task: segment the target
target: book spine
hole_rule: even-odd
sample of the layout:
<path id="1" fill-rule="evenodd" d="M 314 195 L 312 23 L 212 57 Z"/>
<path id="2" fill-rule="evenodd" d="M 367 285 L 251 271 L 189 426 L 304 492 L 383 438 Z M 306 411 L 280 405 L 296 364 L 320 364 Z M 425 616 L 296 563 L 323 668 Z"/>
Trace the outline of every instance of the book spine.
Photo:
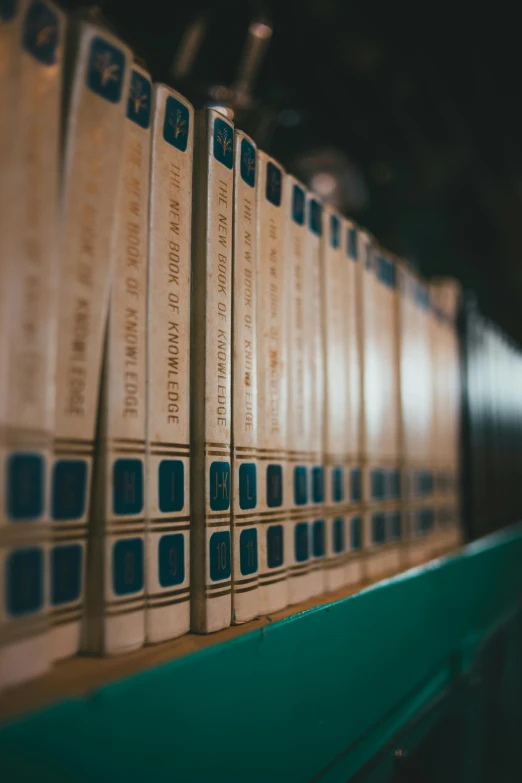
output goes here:
<path id="1" fill-rule="evenodd" d="M 191 327 L 191 503 L 192 519 L 191 542 L 191 630 L 207 633 L 229 626 L 231 622 L 231 503 L 230 499 L 231 475 L 231 370 L 232 310 L 231 288 L 232 274 L 234 131 L 233 125 L 215 110 L 208 109 L 196 115 L 195 129 L 192 316 Z"/>
<path id="2" fill-rule="evenodd" d="M 311 495 L 312 513 L 311 536 L 312 577 L 310 581 L 312 595 L 319 595 L 325 591 L 325 581 L 324 560 L 326 552 L 326 525 L 324 515 L 325 489 L 324 468 L 323 410 L 324 406 L 324 343 L 322 334 L 323 326 L 322 254 L 323 216 L 323 208 L 319 201 L 310 194 L 307 202 L 308 220 L 308 246 L 311 282 L 309 307 L 310 327 L 310 345 L 311 353 L 310 366 L 312 370 L 311 409 L 311 454 L 312 458 L 311 479 Z"/>
<path id="3" fill-rule="evenodd" d="M 324 403 L 323 434 L 325 473 L 325 514 L 326 534 L 325 589 L 332 592 L 344 585 L 345 569 L 346 533 L 345 495 L 346 491 L 344 463 L 349 401 L 346 364 L 347 354 L 344 306 L 344 269 L 346 265 L 341 218 L 332 208 L 328 207 L 324 211 L 324 231 L 322 239 L 322 282 L 323 300 L 322 323 L 323 353 L 325 365 L 324 378 Z"/>
<path id="4" fill-rule="evenodd" d="M 285 549 L 286 501 L 284 487 L 286 471 L 286 394 L 284 309 L 286 305 L 285 290 L 284 226 L 285 200 L 284 172 L 280 165 L 266 154 L 259 151 L 258 220 L 258 303 L 257 322 L 258 344 L 259 483 L 263 499 L 261 508 L 262 518 L 260 525 L 260 612 L 264 614 L 284 608 L 288 603 L 287 565 Z"/>
<path id="5" fill-rule="evenodd" d="M 91 478 L 104 337 L 106 328 L 110 282 L 115 250 L 119 192 L 122 179 L 123 150 L 121 142 L 126 111 L 131 57 L 127 48 L 114 36 L 87 22 L 79 22 L 74 28 L 67 57 L 71 60 L 65 94 L 63 169 L 61 181 L 61 242 L 58 308 L 58 335 L 56 361 L 56 408 L 55 447 L 51 494 L 52 546 L 51 557 L 51 580 L 56 589 L 51 596 L 52 616 L 51 655 L 54 660 L 71 656 L 79 650 L 86 580 L 85 567 L 87 526 L 90 512 Z"/>
<path id="6" fill-rule="evenodd" d="M 147 441 L 147 569 L 146 637 L 148 642 L 158 642 L 180 636 L 190 629 L 190 332 L 192 193 L 194 118 L 193 108 L 180 94 L 164 85 L 154 85 L 150 204 L 148 332 Z"/>
<path id="7" fill-rule="evenodd" d="M 0 512 L 1 581 L 5 592 L 0 610 L 0 682 L 12 684 L 37 676 L 47 669 L 49 589 L 52 597 L 55 586 L 49 583 L 49 529 L 48 486 L 54 423 L 53 366 L 55 331 L 57 204 L 58 200 L 59 132 L 64 16 L 52 2 L 24 3 L 6 25 L 10 29 L 2 32 L 3 77 L 13 83 L 3 85 L 2 91 L 12 96 L 14 112 L 9 111 L 9 126 L 2 133 L 6 157 L 5 181 L 1 186 L 1 266 L 2 374 L 3 378 L 1 439 L 3 500 Z"/>
<path id="8" fill-rule="evenodd" d="M 286 222 L 286 241 L 287 292 L 286 325 L 288 345 L 288 397 L 287 401 L 288 445 L 289 458 L 285 492 L 289 502 L 289 517 L 285 546 L 289 571 L 288 590 L 288 600 L 291 605 L 305 600 L 311 595 L 310 548 L 310 478 L 311 474 L 310 429 L 312 378 L 310 370 L 310 335 L 308 311 L 311 283 L 307 261 L 306 193 L 304 188 L 292 175 L 287 175 Z"/>
<path id="9" fill-rule="evenodd" d="M 89 580 L 87 585 L 85 650 L 110 656 L 142 647 L 144 641 L 145 429 L 146 324 L 150 155 L 151 84 L 149 74 L 136 64 L 131 71 L 122 141 L 123 155 L 122 181 L 117 215 L 117 242 L 110 294 L 93 484 L 94 489 L 88 540 L 89 560 Z"/>
<path id="10" fill-rule="evenodd" d="M 348 513 L 346 517 L 346 542 L 347 554 L 344 578 L 345 584 L 351 586 L 358 584 L 363 578 L 363 560 L 361 555 L 362 537 L 362 519 L 361 515 L 362 495 L 362 473 L 363 397 L 362 393 L 363 375 L 363 360 L 361 302 L 361 288 L 363 269 L 363 247 L 360 238 L 360 231 L 349 220 L 344 220 L 342 230 L 345 240 L 346 256 L 343 267 L 343 302 L 346 355 L 346 383 L 348 408 L 344 444 L 344 462 Z"/>
<path id="11" fill-rule="evenodd" d="M 254 142 L 243 132 L 235 131 L 234 191 L 234 225 L 232 307 L 233 334 L 232 369 L 232 618 L 234 623 L 243 623 L 259 615 L 259 569 L 258 462 L 257 357 L 257 173 L 257 151 Z"/>

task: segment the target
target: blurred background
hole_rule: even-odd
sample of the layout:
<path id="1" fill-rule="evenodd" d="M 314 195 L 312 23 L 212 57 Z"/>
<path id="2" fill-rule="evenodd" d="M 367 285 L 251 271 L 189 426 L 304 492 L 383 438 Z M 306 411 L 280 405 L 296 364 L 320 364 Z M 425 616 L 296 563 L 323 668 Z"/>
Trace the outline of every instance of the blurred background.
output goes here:
<path id="1" fill-rule="evenodd" d="M 198 107 L 210 99 L 234 107 L 237 125 L 250 132 L 261 147 L 275 156 L 291 171 L 377 236 L 386 247 L 409 260 L 423 275 L 450 274 L 476 293 L 481 311 L 520 343 L 522 334 L 518 297 L 522 273 L 522 129 L 518 29 L 512 14 L 504 15 L 502 5 L 474 7 L 471 14 L 461 2 L 448 7 L 404 2 L 321 0 L 282 0 L 262 3 L 241 1 L 166 3 L 162 0 L 132 3 L 127 0 L 105 0 L 102 12 L 146 62 L 154 77 L 179 86 Z M 248 27 L 257 24 L 257 48 L 248 44 Z"/>

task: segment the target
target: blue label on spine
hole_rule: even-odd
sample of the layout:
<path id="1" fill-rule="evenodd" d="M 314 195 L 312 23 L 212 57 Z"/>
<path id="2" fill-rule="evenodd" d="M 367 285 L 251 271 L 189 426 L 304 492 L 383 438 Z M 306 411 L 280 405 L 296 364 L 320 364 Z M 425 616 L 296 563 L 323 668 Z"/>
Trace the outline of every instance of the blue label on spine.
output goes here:
<path id="1" fill-rule="evenodd" d="M 165 141 L 180 151 L 185 152 L 188 144 L 188 138 L 190 117 L 188 108 L 182 103 L 171 96 L 168 96 L 166 102 L 163 135 Z"/>
<path id="2" fill-rule="evenodd" d="M 321 519 L 314 521 L 312 528 L 312 550 L 314 558 L 320 558 L 324 556 L 325 552 L 325 521 Z"/>
<path id="3" fill-rule="evenodd" d="M 230 503 L 230 466 L 228 462 L 222 461 L 216 461 L 211 464 L 209 473 L 210 489 L 210 509 L 213 511 L 223 511 L 228 510 Z"/>
<path id="4" fill-rule="evenodd" d="M 372 515 L 372 540 L 374 544 L 379 545 L 385 543 L 386 539 L 386 518 L 384 514 L 381 513 Z"/>
<path id="5" fill-rule="evenodd" d="M 43 513 L 44 509 L 44 460 L 41 454 L 23 453 L 15 453 L 10 455 L 7 461 L 7 477 L 6 498 L 7 514 L 10 522 L 28 522 L 37 520 Z"/>
<path id="6" fill-rule="evenodd" d="M 336 249 L 339 248 L 340 242 L 340 220 L 336 215 L 332 214 L 330 221 L 330 243 L 332 247 Z"/>
<path id="7" fill-rule="evenodd" d="M 6 579 L 5 583 L 6 591 L 5 603 L 6 611 L 10 616 L 17 617 L 35 613 L 42 609 L 44 592 L 43 579 L 43 566 L 44 562 L 43 551 L 35 546 L 13 551 L 8 555 L 6 562 Z"/>
<path id="8" fill-rule="evenodd" d="M 85 513 L 86 507 L 87 479 L 87 464 L 84 460 L 76 459 L 61 459 L 56 462 L 53 469 L 51 511 L 53 521 L 80 520 Z"/>
<path id="9" fill-rule="evenodd" d="M 266 181 L 266 189 L 265 193 L 267 200 L 277 207 L 279 207 L 281 203 L 282 185 L 282 170 L 271 162 L 267 162 Z"/>
<path id="10" fill-rule="evenodd" d="M 362 498 L 362 493 L 361 468 L 352 468 L 350 476 L 351 494 L 351 502 L 360 502 Z"/>
<path id="11" fill-rule="evenodd" d="M 320 203 L 314 199 L 311 199 L 309 203 L 309 227 L 312 232 L 319 236 L 322 234 L 322 207 Z"/>
<path id="12" fill-rule="evenodd" d="M 312 469 L 312 502 L 316 504 L 324 502 L 324 468 L 320 466 L 317 466 Z"/>
<path id="13" fill-rule="evenodd" d="M 123 539 L 115 543 L 113 547 L 113 593 L 118 596 L 136 593 L 143 589 L 144 579 L 144 567 L 143 540 L 139 538 L 134 538 L 130 539 Z"/>
<path id="14" fill-rule="evenodd" d="M 255 187 L 256 175 L 256 151 L 253 145 L 246 139 L 242 139 L 241 146 L 241 152 L 240 173 L 243 181 L 251 187 Z"/>
<path id="15" fill-rule="evenodd" d="M 125 56 L 123 52 L 101 37 L 97 36 L 92 39 L 87 75 L 87 86 L 98 95 L 112 103 L 118 103 L 121 99 L 125 66 Z"/>
<path id="16" fill-rule="evenodd" d="M 278 507 L 282 505 L 283 501 L 283 486 L 282 465 L 267 465 L 266 482 L 266 501 L 269 508 Z"/>
<path id="17" fill-rule="evenodd" d="M 137 71 L 133 70 L 131 73 L 131 78 L 127 109 L 127 118 L 134 122 L 142 128 L 147 129 L 150 124 L 151 102 L 151 83 L 147 78 Z"/>
<path id="18" fill-rule="evenodd" d="M 294 503 L 297 505 L 306 505 L 308 501 L 308 491 L 307 470 L 306 466 L 296 466 L 294 469 Z"/>
<path id="19" fill-rule="evenodd" d="M 135 515 L 141 513 L 144 505 L 143 494 L 143 462 L 139 459 L 133 459 L 121 458 L 116 460 L 113 466 L 113 513 L 117 515 Z"/>
<path id="20" fill-rule="evenodd" d="M 362 521 L 361 517 L 357 516 L 352 518 L 350 528 L 350 546 L 351 550 L 356 551 L 360 550 L 362 545 Z"/>
<path id="21" fill-rule="evenodd" d="M 267 535 L 267 564 L 270 569 L 281 567 L 284 561 L 284 550 L 283 527 L 282 525 L 275 525 L 268 528 Z"/>
<path id="22" fill-rule="evenodd" d="M 209 545 L 210 549 L 209 553 L 210 577 L 212 581 L 219 581 L 230 578 L 231 570 L 230 543 L 230 533 L 227 531 L 223 531 L 212 534 L 209 541 Z"/>
<path id="23" fill-rule="evenodd" d="M 332 532 L 333 542 L 333 550 L 335 554 L 340 554 L 345 551 L 345 536 L 344 517 L 338 517 L 333 520 L 333 528 Z"/>
<path id="24" fill-rule="evenodd" d="M 23 35 L 23 46 L 25 50 L 40 62 L 46 65 L 53 65 L 56 60 L 56 53 L 59 41 L 58 16 L 48 5 L 40 0 L 35 0 L 28 8 L 24 22 Z"/>
<path id="25" fill-rule="evenodd" d="M 217 160 L 229 169 L 233 168 L 234 132 L 225 120 L 219 118 L 215 118 L 214 123 L 214 141 L 213 148 L 215 160 Z"/>
<path id="26" fill-rule="evenodd" d="M 53 605 L 60 605 L 77 601 L 80 597 L 81 593 L 82 563 L 82 547 L 78 544 L 53 547 L 51 553 L 51 601 Z"/>
<path id="27" fill-rule="evenodd" d="M 159 582 L 162 588 L 173 587 L 171 586 L 182 584 L 185 578 L 185 569 L 184 536 L 181 532 L 162 536 L 159 541 L 158 550 L 158 568 Z"/>
<path id="28" fill-rule="evenodd" d="M 357 248 L 357 231 L 354 227 L 348 228 L 347 237 L 347 243 L 348 255 L 352 260 L 356 261 L 358 257 Z"/>
<path id="29" fill-rule="evenodd" d="M 240 567 L 241 575 L 245 576 L 257 573 L 258 567 L 257 529 L 253 528 L 244 530 L 240 533 Z"/>
<path id="30" fill-rule="evenodd" d="M 159 463 L 158 483 L 159 510 L 163 513 L 172 513 L 181 511 L 184 506 L 184 464 L 182 460 L 168 459 L 164 459 Z"/>
<path id="31" fill-rule="evenodd" d="M 309 527 L 307 522 L 299 522 L 294 529 L 294 555 L 297 563 L 306 562 L 309 558 Z"/>
<path id="32" fill-rule="evenodd" d="M 257 504 L 257 492 L 256 469 L 256 465 L 252 463 L 242 463 L 239 469 L 239 505 L 242 510 L 251 509 L 255 508 Z"/>
<path id="33" fill-rule="evenodd" d="M 305 197 L 304 190 L 299 186 L 294 184 L 292 194 L 292 220 L 299 225 L 304 225 L 305 217 Z"/>
<path id="34" fill-rule="evenodd" d="M 341 503 L 344 499 L 343 471 L 342 467 L 334 467 L 332 473 L 332 497 L 334 503 Z"/>

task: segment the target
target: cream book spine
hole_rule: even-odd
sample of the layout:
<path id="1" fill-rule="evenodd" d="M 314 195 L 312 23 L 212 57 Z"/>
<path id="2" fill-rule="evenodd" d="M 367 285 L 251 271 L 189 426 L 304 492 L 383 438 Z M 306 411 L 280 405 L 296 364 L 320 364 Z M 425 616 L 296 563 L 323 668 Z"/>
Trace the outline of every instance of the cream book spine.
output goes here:
<path id="1" fill-rule="evenodd" d="M 323 353 L 325 366 L 324 378 L 323 434 L 325 473 L 325 522 L 326 530 L 325 591 L 334 591 L 343 586 L 345 579 L 346 523 L 345 504 L 345 451 L 349 405 L 349 388 L 347 384 L 347 350 L 345 320 L 345 293 L 343 284 L 345 280 L 346 253 L 344 243 L 345 233 L 340 215 L 330 207 L 324 207 L 324 231 L 322 239 L 322 291 L 323 295 L 322 322 Z"/>
<path id="2" fill-rule="evenodd" d="M 60 240 L 60 265 L 57 313 L 58 331 L 56 362 L 56 405 L 55 450 L 52 474 L 51 503 L 52 540 L 51 563 L 52 578 L 60 587 L 52 604 L 51 657 L 56 660 L 74 655 L 79 650 L 86 581 L 86 543 L 90 504 L 92 468 L 104 340 L 107 321 L 109 289 L 116 249 L 116 234 L 123 161 L 122 138 L 126 112 L 131 59 L 130 51 L 112 34 L 87 21 L 75 20 L 66 55 L 67 77 L 63 106 L 64 115 L 63 164 L 61 179 Z"/>
<path id="3" fill-rule="evenodd" d="M 158 84 L 153 89 L 152 142 L 149 249 L 147 410 L 146 527 L 146 638 L 148 642 L 158 642 L 177 637 L 187 632 L 190 626 L 190 313 L 192 265 L 192 188 L 194 132 L 194 110 L 184 97 L 167 86 Z"/>
<path id="4" fill-rule="evenodd" d="M 324 374 L 325 370 L 323 337 L 322 238 L 324 231 L 323 221 L 324 217 L 322 205 L 314 195 L 310 193 L 307 203 L 308 235 L 308 248 L 311 280 L 309 309 L 310 327 L 310 370 L 312 378 L 311 405 L 311 454 L 312 458 L 311 481 L 311 501 L 312 507 L 311 538 L 312 576 L 310 581 L 312 595 L 321 595 L 325 590 L 325 576 L 324 563 L 326 551 L 326 527 L 324 515 L 325 490 L 324 465 L 323 417 L 324 401 Z"/>
<path id="5" fill-rule="evenodd" d="M 88 537 L 88 570 L 85 648 L 90 652 L 109 656 L 128 652 L 142 646 L 145 638 L 145 605 L 144 563 L 145 515 L 146 325 L 150 159 L 151 82 L 149 74 L 137 64 L 131 70 L 122 140 L 123 164 L 118 210 L 115 215 L 117 238 L 110 297 L 100 402 L 98 433 L 93 474 L 93 496 Z"/>
<path id="6" fill-rule="evenodd" d="M 2 76 L 11 83 L 1 86 L 13 99 L 8 113 L 10 126 L 2 130 L 6 169 L 2 169 L 1 224 L 1 292 L 3 403 L 3 425 L 1 433 L 3 502 L 0 513 L 0 539 L 2 582 L 4 593 L 0 614 L 0 685 L 13 684 L 38 676 L 48 667 L 48 622 L 49 600 L 54 601 L 57 584 L 49 572 L 49 481 L 54 419 L 53 361 L 56 335 L 57 231 L 60 107 L 63 65 L 64 14 L 51 2 L 35 1 L 20 5 L 20 16 L 2 22 Z"/>
<path id="7" fill-rule="evenodd" d="M 258 348 L 258 402 L 259 484 L 262 495 L 259 551 L 260 555 L 260 613 L 264 614 L 282 609 L 288 604 L 287 557 L 285 550 L 285 528 L 287 520 L 287 499 L 284 492 L 287 454 L 286 429 L 286 397 L 285 314 L 286 300 L 285 283 L 286 279 L 284 238 L 286 189 L 284 183 L 285 175 L 281 165 L 261 150 L 258 154 L 259 169 L 258 192 L 258 303 L 257 320 Z"/>
<path id="8" fill-rule="evenodd" d="M 259 581 L 258 450 L 257 357 L 257 151 L 254 141 L 241 131 L 235 131 L 234 191 L 234 215 L 232 319 L 233 324 L 232 375 L 232 620 L 234 624 L 243 623 L 259 616 Z"/>
<path id="9" fill-rule="evenodd" d="M 307 252 L 308 232 L 306 221 L 306 192 L 302 184 L 290 175 L 286 176 L 287 197 L 285 205 L 286 213 L 286 246 L 285 261 L 287 273 L 287 292 L 286 325 L 288 345 L 288 389 L 287 408 L 289 460 L 285 490 L 289 503 L 289 517 L 285 547 L 287 553 L 289 574 L 288 587 L 288 600 L 291 605 L 306 600 L 312 592 L 310 565 L 311 561 L 310 540 L 311 468 L 311 408 L 312 376 L 310 370 L 311 349 L 310 345 L 309 308 L 311 284 L 309 257 Z"/>
<path id="10" fill-rule="evenodd" d="M 361 583 L 363 577 L 362 538 L 362 520 L 361 516 L 362 500 L 363 404 L 362 392 L 363 376 L 362 304 L 361 299 L 362 276 L 364 272 L 363 253 L 365 249 L 362 242 L 360 230 L 351 221 L 344 219 L 341 230 L 345 241 L 345 253 L 342 280 L 345 341 L 346 401 L 347 409 L 344 436 L 344 462 L 346 505 L 347 509 L 345 538 L 347 554 L 344 575 L 344 584 L 351 586 Z"/>
<path id="11" fill-rule="evenodd" d="M 231 397 L 232 289 L 234 129 L 233 124 L 212 108 L 196 114 L 195 127 L 193 249 L 192 254 L 191 389 L 191 630 L 206 634 L 229 626 L 231 622 Z"/>

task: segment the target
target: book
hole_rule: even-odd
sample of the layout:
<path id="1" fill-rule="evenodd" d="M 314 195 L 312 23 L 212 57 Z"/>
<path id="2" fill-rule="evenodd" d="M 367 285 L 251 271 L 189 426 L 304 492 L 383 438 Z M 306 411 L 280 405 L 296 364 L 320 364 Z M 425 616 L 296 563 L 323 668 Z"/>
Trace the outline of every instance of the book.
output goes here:
<path id="1" fill-rule="evenodd" d="M 234 226 L 232 286 L 232 312 L 233 332 L 232 355 L 232 620 L 238 624 L 253 619 L 259 614 L 259 567 L 258 464 L 257 337 L 257 149 L 253 141 L 244 132 L 235 130 L 234 190 Z"/>
<path id="2" fill-rule="evenodd" d="M 41 675 L 49 665 L 48 644 L 49 591 L 53 598 L 55 583 L 49 584 L 49 480 L 54 420 L 53 360 L 54 356 L 57 267 L 57 225 L 60 111 L 65 16 L 52 2 L 34 1 L 2 9 L 13 14 L 2 20 L 2 94 L 12 99 L 9 121 L 2 122 L 2 164 L 0 246 L 0 288 L 2 375 L 0 440 L 2 500 L 0 515 L 0 538 L 3 600 L 0 615 L 0 685 L 13 684 Z"/>
<path id="3" fill-rule="evenodd" d="M 109 308 L 99 409 L 99 420 L 93 476 L 93 493 L 88 538 L 88 573 L 85 642 L 82 647 L 92 653 L 115 655 L 142 647 L 145 637 L 145 513 L 146 331 L 150 154 L 151 83 L 149 74 L 136 63 L 131 70 L 126 113 L 121 142 L 123 153 L 122 179 L 116 213 L 117 238 L 109 301 Z"/>
<path id="4" fill-rule="evenodd" d="M 50 641 L 51 659 L 65 658 L 78 652 L 84 607 L 87 523 L 89 518 L 92 468 L 104 339 L 108 310 L 109 288 L 115 252 L 119 192 L 122 180 L 123 150 L 121 142 L 126 113 L 131 54 L 127 47 L 109 32 L 80 17 L 73 20 L 66 53 L 66 81 L 63 105 L 64 119 L 61 184 L 60 268 L 57 312 L 58 332 L 56 359 L 56 411 L 54 464 L 52 469 L 51 512 L 52 532 L 51 579 L 56 588 L 51 597 L 52 627 Z"/>
<path id="5" fill-rule="evenodd" d="M 194 173 L 191 328 L 191 627 L 194 632 L 207 633 L 226 627 L 231 624 L 231 411 L 232 273 L 234 126 L 213 108 L 195 114 Z"/>
<path id="6" fill-rule="evenodd" d="M 333 591 L 341 587 L 345 581 L 346 519 L 344 506 L 346 498 L 345 465 L 345 453 L 348 430 L 349 397 L 348 376 L 346 363 L 348 351 L 345 317 L 345 268 L 347 264 L 344 242 L 346 235 L 341 218 L 331 207 L 324 207 L 324 231 L 322 239 L 322 327 L 324 370 L 323 440 L 325 473 L 325 523 L 326 529 L 325 590 Z"/>
<path id="7" fill-rule="evenodd" d="M 311 284 L 310 289 L 309 315 L 310 327 L 310 371 L 312 376 L 310 425 L 311 429 L 311 502 L 312 508 L 311 537 L 311 595 L 321 595 L 325 590 L 324 560 L 326 552 L 326 525 L 324 515 L 325 487 L 324 472 L 323 411 L 324 401 L 324 346 L 322 334 L 323 324 L 322 258 L 323 212 L 322 204 L 313 195 L 309 195 L 307 202 L 308 246 Z"/>
<path id="8" fill-rule="evenodd" d="M 288 604 L 287 557 L 285 550 L 285 528 L 287 520 L 287 499 L 284 492 L 287 454 L 286 427 L 286 369 L 284 312 L 286 305 L 286 272 L 284 236 L 285 228 L 285 200 L 287 189 L 284 185 L 285 173 L 279 164 L 264 152 L 258 151 L 259 174 L 257 198 L 258 202 L 258 276 L 257 344 L 258 354 L 258 409 L 259 485 L 261 489 L 259 559 L 260 588 L 259 611 L 264 614 L 282 609 Z"/>
<path id="9" fill-rule="evenodd" d="M 343 311 L 344 315 L 346 390 L 346 422 L 344 432 L 344 465 L 346 500 L 347 509 L 345 538 L 347 552 L 344 579 L 346 585 L 355 585 L 360 583 L 363 577 L 362 536 L 362 466 L 363 444 L 363 350 L 362 295 L 362 276 L 365 272 L 365 258 L 367 250 L 371 248 L 367 234 L 360 231 L 352 221 L 344 219 L 341 227 L 346 255 L 342 268 Z"/>
<path id="10" fill-rule="evenodd" d="M 310 549 L 311 509 L 311 407 L 312 375 L 310 371 L 311 348 L 310 343 L 311 334 L 308 316 L 311 296 L 311 276 L 306 210 L 307 195 L 304 186 L 288 173 L 286 177 L 287 196 L 285 205 L 286 213 L 286 242 L 287 294 L 286 321 L 288 360 L 287 432 L 288 464 L 285 491 L 288 499 L 289 515 L 285 545 L 289 570 L 288 589 L 289 605 L 308 599 L 312 589 L 310 575 L 311 553 Z"/>
<path id="11" fill-rule="evenodd" d="M 149 254 L 147 412 L 146 549 L 146 636 L 148 642 L 158 642 L 185 634 L 190 628 L 190 331 L 192 196 L 194 113 L 192 106 L 183 96 L 165 85 L 157 84 L 153 89 Z"/>

